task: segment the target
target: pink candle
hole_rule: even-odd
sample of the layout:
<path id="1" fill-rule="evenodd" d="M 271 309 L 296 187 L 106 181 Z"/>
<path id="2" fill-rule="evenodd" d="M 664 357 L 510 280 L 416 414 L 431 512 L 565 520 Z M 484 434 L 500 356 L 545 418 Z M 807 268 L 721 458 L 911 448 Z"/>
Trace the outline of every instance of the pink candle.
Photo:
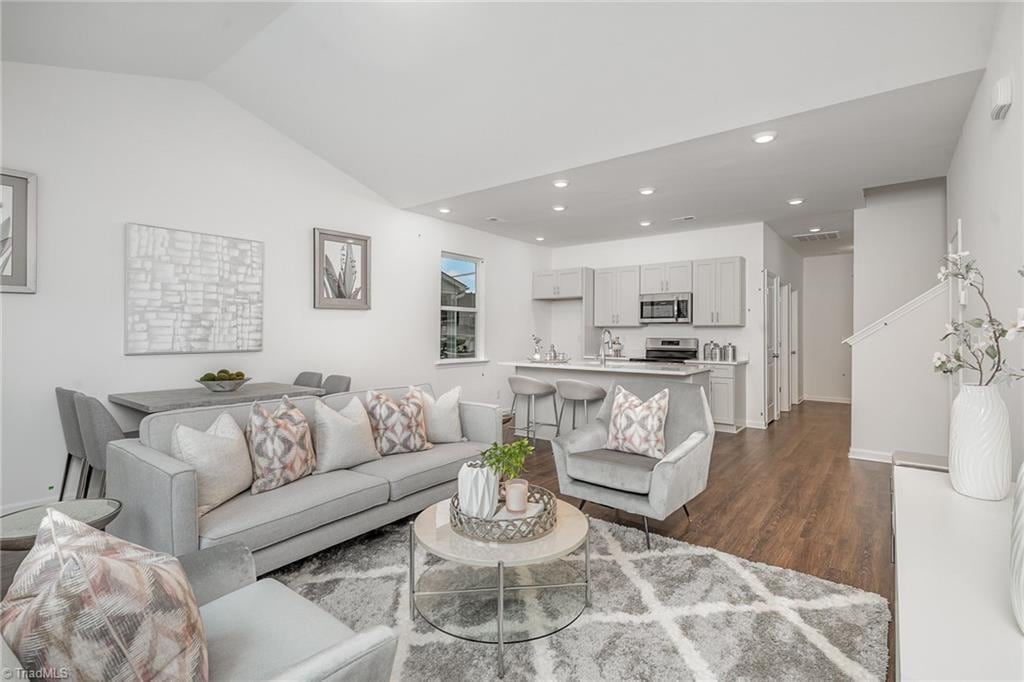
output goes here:
<path id="1" fill-rule="evenodd" d="M 520 479 L 514 479 L 506 482 L 506 509 L 510 512 L 525 512 L 527 507 L 527 502 L 528 484 L 526 480 Z"/>

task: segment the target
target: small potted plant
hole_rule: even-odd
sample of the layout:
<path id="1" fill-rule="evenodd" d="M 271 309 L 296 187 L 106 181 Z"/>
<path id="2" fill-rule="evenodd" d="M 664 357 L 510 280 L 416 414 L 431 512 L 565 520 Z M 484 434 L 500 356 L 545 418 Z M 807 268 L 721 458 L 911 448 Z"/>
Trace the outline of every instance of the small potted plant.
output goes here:
<path id="1" fill-rule="evenodd" d="M 502 444 L 494 443 L 489 449 L 482 453 L 482 462 L 504 481 L 506 511 L 517 513 L 525 512 L 527 504 L 528 484 L 526 480 L 519 478 L 520 474 L 525 470 L 525 462 L 527 457 L 534 452 L 534 447 L 524 438 L 511 443 Z"/>

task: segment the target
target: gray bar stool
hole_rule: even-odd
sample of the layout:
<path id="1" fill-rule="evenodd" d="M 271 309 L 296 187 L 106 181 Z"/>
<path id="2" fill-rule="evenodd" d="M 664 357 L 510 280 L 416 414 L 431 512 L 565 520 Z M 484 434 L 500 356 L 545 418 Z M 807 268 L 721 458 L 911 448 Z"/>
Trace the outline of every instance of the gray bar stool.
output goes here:
<path id="1" fill-rule="evenodd" d="M 536 426 L 547 426 L 558 427 L 555 423 L 540 422 L 535 420 L 536 412 L 536 398 L 550 396 L 552 401 L 553 414 L 557 415 L 556 390 L 555 386 L 547 382 L 525 376 L 515 375 L 509 377 L 509 385 L 514 396 L 511 409 L 513 417 L 513 432 L 517 435 L 524 430 L 526 437 L 536 441 Z M 525 430 L 517 427 L 515 419 L 517 401 L 520 396 L 528 398 L 527 405 L 527 421 Z"/>
<path id="2" fill-rule="evenodd" d="M 584 424 L 589 423 L 589 411 L 588 407 L 590 401 L 603 400 L 607 394 L 605 389 L 592 383 L 576 380 L 561 380 L 556 382 L 557 392 L 562 399 L 561 409 L 558 414 L 558 422 L 556 435 L 560 435 L 562 419 L 566 402 L 572 402 L 572 429 L 576 428 L 577 402 L 583 402 L 584 408 Z"/>

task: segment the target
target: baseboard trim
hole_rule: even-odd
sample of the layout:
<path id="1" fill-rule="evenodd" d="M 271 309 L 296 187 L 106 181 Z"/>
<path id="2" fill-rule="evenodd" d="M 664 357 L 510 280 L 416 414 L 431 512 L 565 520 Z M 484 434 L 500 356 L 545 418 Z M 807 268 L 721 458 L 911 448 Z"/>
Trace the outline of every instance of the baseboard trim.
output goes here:
<path id="1" fill-rule="evenodd" d="M 851 404 L 851 399 L 842 397 L 818 396 L 806 396 L 802 399 L 808 401 L 823 402 L 845 404 Z"/>
<path id="2" fill-rule="evenodd" d="M 768 425 L 763 422 L 751 421 L 746 421 L 746 427 L 756 429 L 763 430 L 767 429 Z"/>
<path id="3" fill-rule="evenodd" d="M 892 453 L 879 451 L 855 448 L 850 447 L 848 458 L 866 461 L 892 463 Z"/>
<path id="4" fill-rule="evenodd" d="M 0 507 L 0 514 L 6 514 L 18 511 L 32 507 L 40 506 L 58 501 L 56 496 L 47 496 L 49 497 L 38 498 L 34 500 L 28 500 L 20 502 L 5 504 Z"/>

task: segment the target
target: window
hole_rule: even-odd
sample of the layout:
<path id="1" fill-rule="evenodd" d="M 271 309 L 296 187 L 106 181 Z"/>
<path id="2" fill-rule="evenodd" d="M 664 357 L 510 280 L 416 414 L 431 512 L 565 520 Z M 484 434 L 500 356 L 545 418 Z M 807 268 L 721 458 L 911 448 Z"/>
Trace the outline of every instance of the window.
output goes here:
<path id="1" fill-rule="evenodd" d="M 440 275 L 441 279 L 440 340 L 439 356 L 442 361 L 473 360 L 483 359 L 482 339 L 480 332 L 481 311 L 479 293 L 480 273 L 482 261 L 471 257 L 442 252 Z"/>

